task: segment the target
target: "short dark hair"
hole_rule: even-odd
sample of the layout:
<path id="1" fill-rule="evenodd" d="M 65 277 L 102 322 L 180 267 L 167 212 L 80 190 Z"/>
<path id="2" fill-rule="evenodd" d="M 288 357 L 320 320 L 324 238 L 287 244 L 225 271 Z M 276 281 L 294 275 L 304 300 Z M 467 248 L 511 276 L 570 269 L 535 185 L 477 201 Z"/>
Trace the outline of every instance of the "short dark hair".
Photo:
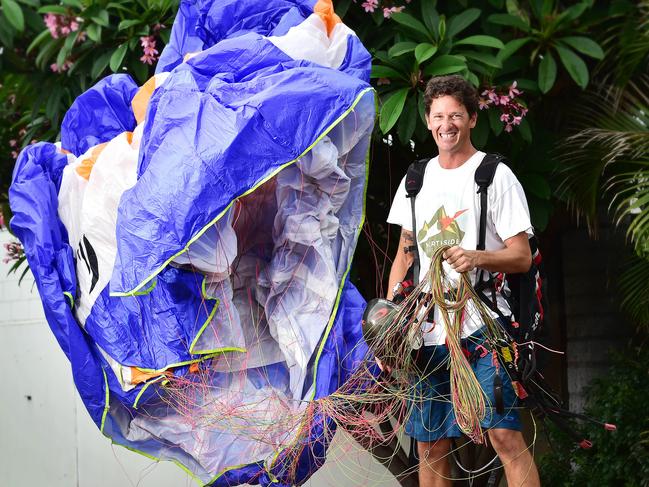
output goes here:
<path id="1" fill-rule="evenodd" d="M 437 76 L 430 79 L 427 84 L 424 97 L 425 109 L 425 114 L 429 114 L 433 100 L 445 96 L 452 96 L 467 109 L 468 114 L 472 116 L 478 112 L 478 94 L 476 89 L 469 82 L 459 75 L 448 75 L 446 76 Z"/>

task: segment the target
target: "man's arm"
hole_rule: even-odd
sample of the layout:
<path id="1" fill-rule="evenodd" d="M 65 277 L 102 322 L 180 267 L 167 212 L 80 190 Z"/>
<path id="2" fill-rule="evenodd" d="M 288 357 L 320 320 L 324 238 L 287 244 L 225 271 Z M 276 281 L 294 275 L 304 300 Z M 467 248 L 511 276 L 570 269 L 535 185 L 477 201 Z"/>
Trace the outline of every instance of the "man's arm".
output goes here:
<path id="1" fill-rule="evenodd" d="M 413 252 L 405 252 L 405 249 L 416 244 L 413 232 L 405 229 L 402 229 L 397 251 L 391 267 L 389 278 L 387 297 L 388 301 L 393 299 L 393 290 L 396 284 L 403 281 L 408 271 L 414 260 Z"/>
<path id="2" fill-rule="evenodd" d="M 444 253 L 444 257 L 454 270 L 458 272 L 465 272 L 470 271 L 476 268 L 481 268 L 491 272 L 520 273 L 527 272 L 531 265 L 532 261 L 528 238 L 526 232 L 521 232 L 516 235 L 503 241 L 506 248 L 494 251 L 489 251 L 467 250 L 457 246 L 450 248 Z"/>

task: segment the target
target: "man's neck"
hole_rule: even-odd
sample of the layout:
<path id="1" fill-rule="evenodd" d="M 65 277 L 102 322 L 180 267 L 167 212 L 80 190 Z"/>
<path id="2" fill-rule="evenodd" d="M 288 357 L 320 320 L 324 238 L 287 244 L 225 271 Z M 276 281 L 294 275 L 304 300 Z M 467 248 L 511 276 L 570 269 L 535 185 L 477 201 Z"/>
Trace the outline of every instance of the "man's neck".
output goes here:
<path id="1" fill-rule="evenodd" d="M 472 145 L 465 150 L 457 152 L 447 153 L 449 152 L 440 152 L 438 161 L 440 166 L 445 169 L 453 169 L 457 168 L 461 166 L 473 156 L 477 151 Z"/>

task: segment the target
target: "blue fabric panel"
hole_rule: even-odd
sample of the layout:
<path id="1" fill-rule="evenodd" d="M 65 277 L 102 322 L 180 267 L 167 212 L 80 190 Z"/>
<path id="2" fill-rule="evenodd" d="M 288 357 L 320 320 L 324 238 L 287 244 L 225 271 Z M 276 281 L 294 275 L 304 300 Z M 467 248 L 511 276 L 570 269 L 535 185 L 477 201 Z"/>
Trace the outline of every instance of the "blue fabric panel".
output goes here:
<path id="1" fill-rule="evenodd" d="M 67 162 L 67 156 L 58 153 L 54 144 L 39 143 L 28 147 L 22 151 L 16 164 L 9 196 L 13 217 L 11 221 L 12 230 L 23 244 L 26 256 L 40 294 L 47 321 L 60 346 L 70 361 L 76 386 L 83 401 L 94 422 L 100 425 L 104 407 L 105 394 L 103 373 L 93 351 L 93 347 L 73 317 L 65 292 L 75 293 L 75 271 L 73 256 L 67 241 L 67 235 L 57 213 L 58 203 L 57 195 L 63 170 Z"/>
<path id="2" fill-rule="evenodd" d="M 340 71 L 369 83 L 371 70 L 371 56 L 357 36 L 349 36 L 347 40 L 347 51 L 344 59 L 339 68 Z"/>
<path id="3" fill-rule="evenodd" d="M 138 183 L 121 197 L 117 225 L 118 253 L 110 287 L 112 293 L 131 291 L 180 250 L 231 202 L 282 165 L 296 158 L 349 108 L 367 84 L 355 78 L 308 62 L 291 59 L 265 39 L 254 34 L 223 41 L 179 67 L 152 96 L 141 147 Z"/>
<path id="4" fill-rule="evenodd" d="M 162 369 L 174 364 L 197 358 L 189 353 L 190 345 L 216 303 L 212 300 L 203 300 L 201 296 L 201 280 L 195 273 L 170 267 L 158 276 L 156 286 L 148 295 L 115 298 L 109 296 L 109 287 L 105 288 L 96 301 L 86 321 L 85 328 L 99 346 L 122 365 L 154 369 Z"/>
<path id="5" fill-rule="evenodd" d="M 115 74 L 106 77 L 78 97 L 66 113 L 61 126 L 61 144 L 63 148 L 78 156 L 84 153 L 91 147 L 110 140 L 125 131 L 132 131 L 137 124 L 131 108 L 131 101 L 139 87 L 128 74 Z"/>
<path id="6" fill-rule="evenodd" d="M 162 52 L 155 73 L 172 70 L 182 62 L 185 54 L 204 50 L 227 38 L 236 37 L 251 32 L 266 36 L 273 35 L 283 35 L 292 27 L 299 24 L 312 13 L 316 0 L 270 0 L 263 2 L 247 0 L 206 0 L 183 0 L 173 26 L 170 41 Z"/>

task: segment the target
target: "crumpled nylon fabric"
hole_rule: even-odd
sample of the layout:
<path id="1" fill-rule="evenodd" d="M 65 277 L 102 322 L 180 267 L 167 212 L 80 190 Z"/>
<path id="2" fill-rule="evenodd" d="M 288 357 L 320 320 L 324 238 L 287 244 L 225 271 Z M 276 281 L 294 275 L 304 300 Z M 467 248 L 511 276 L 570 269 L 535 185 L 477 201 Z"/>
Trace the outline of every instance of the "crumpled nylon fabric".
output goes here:
<path id="1" fill-rule="evenodd" d="M 307 435 L 295 436 L 307 403 L 334 392 L 361 363 L 366 352 L 359 324 L 365 301 L 346 278 L 363 220 L 368 151 L 375 110 L 374 94 L 368 84 L 371 58 L 354 33 L 335 18 L 327 1 L 225 1 L 182 1 L 170 40 L 162 54 L 154 78 L 141 88 L 126 74 L 109 76 L 77 98 L 63 119 L 60 144 L 36 143 L 19 155 L 10 189 L 11 227 L 24 245 L 50 327 L 71 363 L 75 384 L 94 422 L 115 442 L 154 457 L 182 464 L 201 485 L 236 485 L 242 483 L 288 485 L 305 481 L 322 463 L 335 426 L 331 419 L 315 415 Z M 286 454 L 285 446 L 296 441 L 305 445 L 297 458 Z"/>

